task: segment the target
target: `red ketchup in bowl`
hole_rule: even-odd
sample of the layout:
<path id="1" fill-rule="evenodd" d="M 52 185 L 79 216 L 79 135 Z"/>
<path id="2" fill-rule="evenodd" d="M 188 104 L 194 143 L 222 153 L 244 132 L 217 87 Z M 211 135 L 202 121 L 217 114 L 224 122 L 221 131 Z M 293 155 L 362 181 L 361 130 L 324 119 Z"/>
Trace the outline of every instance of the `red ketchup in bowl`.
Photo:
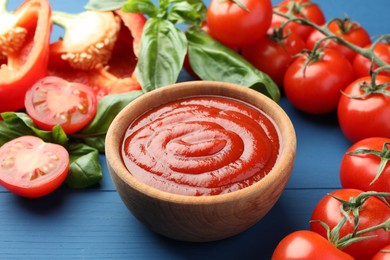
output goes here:
<path id="1" fill-rule="evenodd" d="M 278 132 L 272 120 L 259 109 L 251 105 L 235 99 L 216 96 L 195 96 L 168 103 L 152 109 L 141 116 L 131 123 L 124 137 L 122 148 L 122 157 L 127 168 L 132 175 L 140 181 L 159 190 L 177 194 L 197 196 L 222 194 L 245 188 L 262 179 L 273 167 L 278 157 L 280 144 Z"/>

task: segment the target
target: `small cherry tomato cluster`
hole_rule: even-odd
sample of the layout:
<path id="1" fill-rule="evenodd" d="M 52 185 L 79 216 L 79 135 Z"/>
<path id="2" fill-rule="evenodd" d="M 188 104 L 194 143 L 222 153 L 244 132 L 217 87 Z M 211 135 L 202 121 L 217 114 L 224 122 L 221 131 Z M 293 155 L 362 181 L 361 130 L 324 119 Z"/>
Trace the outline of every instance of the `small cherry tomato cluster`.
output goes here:
<path id="1" fill-rule="evenodd" d="M 320 115 L 331 113 L 337 113 L 340 128 L 342 132 L 353 144 L 346 152 L 341 163 L 339 176 L 342 188 L 332 192 L 321 199 L 313 211 L 309 230 L 296 231 L 285 237 L 275 249 L 272 259 L 383 259 L 390 256 L 390 204 L 390 115 L 390 44 L 381 38 L 372 43 L 369 33 L 359 23 L 348 18 L 327 21 L 320 7 L 310 0 L 284 0 L 270 10 L 270 0 L 254 0 L 226 1 L 212 0 L 207 13 L 207 30 L 211 36 L 238 52 L 256 68 L 268 74 L 284 93 L 289 102 L 297 109 L 306 113 Z"/>
<path id="2" fill-rule="evenodd" d="M 276 248 L 272 259 L 314 259 L 321 256 L 321 259 L 387 259 L 390 255 L 389 247 L 390 243 L 390 234 L 389 230 L 390 224 L 390 163 L 390 138 L 373 137 L 364 139 L 352 145 L 345 154 L 342 160 L 340 168 L 340 179 L 343 189 L 336 190 L 325 196 L 318 202 L 312 213 L 310 227 L 310 231 L 303 230 L 295 232 L 285 237 Z"/>
<path id="3" fill-rule="evenodd" d="M 389 247 L 390 241 L 390 138 L 382 137 L 369 137 L 358 141 L 348 148 L 341 161 L 339 175 L 342 188 L 334 191 L 322 198 L 315 207 L 312 213 L 310 225 L 310 231 L 305 230 L 297 231 L 287 236 L 279 243 L 274 252 L 272 259 L 348 259 L 388 259 L 390 255 Z"/>
<path id="4" fill-rule="evenodd" d="M 390 224 L 390 208 L 388 203 L 383 199 L 390 195 L 390 193 L 370 192 L 366 192 L 356 189 L 340 189 L 332 192 L 322 198 L 315 207 L 312 213 L 310 225 L 310 230 L 301 230 L 293 232 L 282 239 L 275 249 L 272 258 L 273 260 L 300 259 L 356 259 L 369 260 L 387 254 L 389 257 L 389 252 L 385 250 L 390 244 L 390 233 L 388 229 Z"/>
<path id="5" fill-rule="evenodd" d="M 369 137 L 380 136 L 390 138 L 390 121 L 388 117 L 390 110 L 390 43 L 381 38 L 373 43 L 369 34 L 359 23 L 348 18 L 341 19 L 337 18 L 327 21 L 320 7 L 310 0 L 284 0 L 274 7 L 270 8 L 271 0 L 255 0 L 225 1 L 213 0 L 208 8 L 207 15 L 207 30 L 210 35 L 227 46 L 231 47 L 238 52 L 255 67 L 261 71 L 267 73 L 284 92 L 286 97 L 294 107 L 306 113 L 319 115 L 337 112 L 341 130 L 348 139 L 353 142 Z M 373 62 L 367 57 L 373 57 Z M 376 64 L 379 60 L 380 67 Z"/>

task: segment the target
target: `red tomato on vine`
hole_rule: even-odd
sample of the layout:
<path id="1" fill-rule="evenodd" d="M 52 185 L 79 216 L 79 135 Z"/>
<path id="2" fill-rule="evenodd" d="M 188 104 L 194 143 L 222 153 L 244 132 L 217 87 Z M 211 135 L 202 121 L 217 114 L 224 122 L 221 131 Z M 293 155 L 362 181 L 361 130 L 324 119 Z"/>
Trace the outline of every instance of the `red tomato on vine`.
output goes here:
<path id="1" fill-rule="evenodd" d="M 325 114 L 336 110 L 341 95 L 340 91 L 346 87 L 352 81 L 354 76 L 352 66 L 349 61 L 335 50 L 325 48 L 325 49 L 307 53 L 297 58 L 291 63 L 284 76 L 284 88 L 287 99 L 291 102 L 294 107 L 304 112 L 312 114 Z"/>
<path id="2" fill-rule="evenodd" d="M 331 241 L 345 252 L 357 259 L 366 260 L 371 259 L 376 252 L 390 243 L 390 233 L 384 229 L 384 223 L 390 219 L 390 207 L 379 198 L 368 194 L 356 189 L 341 189 L 332 192 L 320 200 L 314 209 L 311 217 L 310 230 L 317 233 Z M 351 243 L 345 243 L 349 239 L 347 236 L 356 232 L 355 238 L 361 238 L 365 236 L 369 238 Z M 338 230 L 334 229 L 340 222 L 343 223 Z M 373 227 L 382 225 L 381 228 L 374 229 Z M 339 200 L 346 201 L 343 204 Z M 355 220 L 357 215 L 359 221 Z M 324 225 L 330 229 L 327 230 Z"/>
<path id="3" fill-rule="evenodd" d="M 333 21 L 328 25 L 328 29 L 337 36 L 359 47 L 363 47 L 371 43 L 371 39 L 368 33 L 361 25 L 356 22 L 347 18 L 342 20 L 338 19 Z M 342 44 L 336 43 L 334 40 L 330 39 L 328 41 L 324 41 L 322 45 L 327 44 L 326 46 L 329 48 L 335 49 L 345 56 L 350 62 L 352 62 L 357 53 L 348 47 Z M 314 30 L 309 36 L 306 43 L 308 49 L 313 49 L 317 42 L 325 37 L 320 31 Z"/>
<path id="4" fill-rule="evenodd" d="M 287 236 L 279 243 L 274 251 L 272 256 L 272 260 L 283 260 L 306 259 L 321 259 L 344 260 L 354 260 L 351 256 L 342 251 L 337 248 L 326 239 L 318 234 L 317 233 L 305 230 L 301 230 L 292 233 Z"/>
<path id="5" fill-rule="evenodd" d="M 274 12 L 275 11 L 282 13 L 287 13 L 290 9 L 295 16 L 300 18 L 304 18 L 316 24 L 321 25 L 325 23 L 325 17 L 321 8 L 315 3 L 310 0 L 284 0 L 274 8 Z M 305 41 L 309 35 L 314 29 L 313 27 L 296 22 L 289 22 L 286 27 L 290 29 L 296 33 Z M 280 27 L 287 19 L 281 16 L 274 14 L 272 18 L 271 27 L 274 28 Z"/>
<path id="6" fill-rule="evenodd" d="M 287 29 L 280 28 L 280 30 L 276 29 L 273 34 L 262 38 L 256 42 L 242 49 L 242 56 L 258 69 L 263 72 L 268 74 L 275 82 L 279 87 L 283 87 L 283 81 L 284 75 L 289 65 L 293 59 L 293 56 L 301 52 L 301 50 L 305 48 L 305 42 L 294 32 Z"/>
<path id="7" fill-rule="evenodd" d="M 370 70 L 372 65 L 372 61 L 365 57 L 360 54 L 357 54 L 354 59 L 352 63 L 356 78 L 358 78 L 371 75 L 370 74 Z M 390 64 L 390 43 L 382 42 L 384 43 L 379 43 L 373 47 L 373 53 L 381 59 L 388 64 Z M 379 72 L 379 75 L 385 75 L 390 77 L 390 70 L 384 70 Z M 375 63 L 372 68 L 373 71 L 379 67 Z M 370 45 L 365 46 L 366 49 L 372 47 L 372 44 L 368 44 Z"/>
<path id="8" fill-rule="evenodd" d="M 390 258 L 390 245 L 386 246 L 377 252 L 372 259 L 373 260 L 389 260 Z"/>
<path id="9" fill-rule="evenodd" d="M 344 89 L 344 93 L 341 97 L 338 106 L 338 119 L 340 127 L 344 135 L 353 143 L 365 138 L 378 136 L 390 138 L 390 122 L 389 118 L 390 112 L 390 77 L 378 75 L 374 78 L 370 77 L 370 76 L 357 79 L 351 83 Z"/>
<path id="10" fill-rule="evenodd" d="M 372 137 L 361 140 L 352 145 L 347 151 L 345 155 L 343 156 L 340 168 L 340 177 L 341 183 L 344 188 L 353 188 L 365 191 L 371 191 L 390 192 L 390 138 L 376 137 Z"/>
<path id="11" fill-rule="evenodd" d="M 240 47 L 251 44 L 264 36 L 271 23 L 272 15 L 272 4 L 270 0 L 228 0 L 224 1 L 216 0 L 212 0 L 207 11 L 207 22 L 210 34 L 213 38 L 230 47 Z"/>

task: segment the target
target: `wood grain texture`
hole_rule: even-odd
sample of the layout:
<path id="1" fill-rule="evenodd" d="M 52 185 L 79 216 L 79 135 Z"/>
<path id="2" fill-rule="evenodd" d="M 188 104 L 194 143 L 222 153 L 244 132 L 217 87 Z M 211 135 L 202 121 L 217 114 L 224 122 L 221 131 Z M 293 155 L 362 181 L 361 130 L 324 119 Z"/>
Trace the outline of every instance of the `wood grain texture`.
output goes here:
<path id="1" fill-rule="evenodd" d="M 78 192 L 64 188 L 39 201 L 20 198 L 6 192 L 0 192 L 0 251 L 1 259 L 147 259 L 260 259 L 270 259 L 273 250 L 279 241 L 286 235 L 296 229 L 307 229 L 310 213 L 316 202 L 330 190 L 285 190 L 281 198 L 267 215 L 250 229 L 236 236 L 218 241 L 206 243 L 188 243 L 165 238 L 149 230 L 130 214 L 115 191 L 104 191 L 96 189 Z"/>
<path id="2" fill-rule="evenodd" d="M 117 193 L 109 175 L 105 161 L 105 157 L 101 154 L 101 162 L 104 175 L 100 185 L 87 190 L 77 191 L 64 187 L 45 198 L 34 200 L 28 200 L 16 197 L 0 186 L 0 259 L 155 259 L 189 260 L 206 259 L 271 259 L 272 252 L 279 241 L 290 232 L 302 229 L 308 229 L 311 212 L 317 202 L 328 192 L 340 187 L 338 174 L 341 157 L 350 144 L 339 131 L 336 114 L 318 117 L 308 116 L 294 109 L 284 97 L 280 104 L 290 117 L 295 127 L 297 138 L 297 149 L 296 160 L 292 174 L 285 191 L 272 209 L 258 223 L 239 235 L 223 240 L 206 243 L 193 243 L 181 242 L 165 238 L 149 230 L 130 214 Z M 367 0 L 317 0 L 316 2 L 322 7 L 328 19 L 348 16 L 358 21 L 374 36 L 389 33 L 388 12 L 390 5 L 389 0 L 376 0 L 368 3 Z M 77 13 L 81 11 L 88 0 L 50 0 L 54 10 Z M 12 0 L 7 3 L 11 11 L 24 0 Z M 62 31 L 54 27 L 52 39 L 56 40 L 62 35 Z M 192 78 L 183 71 L 178 81 L 186 81 Z M 273 0 L 274 5 L 280 0 Z"/>

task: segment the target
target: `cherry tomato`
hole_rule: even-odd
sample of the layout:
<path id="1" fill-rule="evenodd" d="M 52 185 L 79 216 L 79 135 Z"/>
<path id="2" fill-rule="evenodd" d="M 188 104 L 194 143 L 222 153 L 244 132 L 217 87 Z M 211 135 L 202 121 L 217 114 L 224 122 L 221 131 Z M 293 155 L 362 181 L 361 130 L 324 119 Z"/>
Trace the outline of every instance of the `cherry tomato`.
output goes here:
<path id="1" fill-rule="evenodd" d="M 25 106 L 28 114 L 39 127 L 45 130 L 51 130 L 56 125 L 60 125 L 67 134 L 75 133 L 87 125 L 95 116 L 97 108 L 97 101 L 94 93 L 90 87 L 79 83 L 72 83 L 57 77 L 52 76 L 50 77 L 46 77 L 40 80 L 27 91 L 25 99 Z"/>
<path id="2" fill-rule="evenodd" d="M 334 20 L 329 24 L 328 29 L 336 35 L 345 40 L 351 43 L 360 47 L 363 47 L 371 43 L 371 39 L 368 33 L 362 26 L 355 22 L 348 19 L 343 20 Z M 330 39 L 329 41 L 323 41 L 322 46 L 326 43 L 328 48 L 334 49 L 338 51 L 343 54 L 351 63 L 356 55 L 356 52 L 344 45 L 336 43 L 335 41 Z M 320 31 L 314 30 L 309 36 L 306 42 L 307 49 L 313 49 L 315 45 L 319 40 L 324 38 L 324 36 Z"/>
<path id="3" fill-rule="evenodd" d="M 40 138 L 33 136 L 22 136 L 5 143 L 0 149 L 0 184 L 10 191 L 21 196 L 33 198 L 40 197 L 49 194 L 60 186 L 66 178 L 69 167 L 69 155 L 66 149 L 58 144 L 46 143 Z"/>
<path id="4" fill-rule="evenodd" d="M 389 245 L 387 246 L 386 246 L 380 250 L 373 256 L 372 260 L 390 260 L 390 245 Z"/>
<path id="5" fill-rule="evenodd" d="M 242 56 L 258 69 L 263 72 L 268 74 L 275 82 L 279 87 L 283 87 L 283 78 L 288 66 L 293 59 L 293 56 L 305 48 L 305 43 L 297 34 L 287 29 L 283 30 L 283 35 L 279 35 L 275 34 L 264 37 L 252 44 L 243 48 L 242 51 Z"/>
<path id="6" fill-rule="evenodd" d="M 354 260 L 351 256 L 342 251 L 338 249 L 326 239 L 318 234 L 317 233 L 305 230 L 299 230 L 301 231 L 296 231 L 288 235 L 283 239 L 279 243 L 274 251 L 272 256 L 272 260 L 314 259 L 321 259 L 344 260 Z"/>
<path id="7" fill-rule="evenodd" d="M 341 203 L 333 197 L 349 202 L 350 198 L 355 198 L 363 192 L 361 190 L 353 189 L 341 189 L 331 192 L 332 196 L 328 195 L 322 198 L 318 203 L 314 209 L 311 218 L 310 230 L 315 232 L 327 238 L 327 230 L 317 221 L 321 221 L 324 223 L 332 230 L 340 221 L 344 216 L 340 209 Z M 343 251 L 357 259 L 371 259 L 374 254 L 379 250 L 390 243 L 390 233 L 382 229 L 378 229 L 364 234 L 361 236 L 374 236 L 374 237 L 356 242 L 344 248 Z M 359 207 L 359 217 L 360 221 L 357 230 L 359 231 L 381 224 L 390 218 L 390 207 L 377 197 L 370 197 Z M 340 230 L 339 239 L 354 232 L 355 227 L 353 214 L 349 213 L 350 221 L 347 220 Z"/>
<path id="8" fill-rule="evenodd" d="M 370 74 L 370 70 L 372 63 L 371 61 L 360 54 L 357 54 L 354 59 L 352 63 L 356 78 L 358 78 L 371 75 Z M 374 48 L 373 50 L 374 54 L 388 64 L 390 64 L 390 43 L 378 43 Z M 389 71 L 384 70 L 379 72 L 380 75 L 383 75 L 390 76 L 390 71 Z M 379 67 L 375 64 L 374 64 L 372 69 L 374 70 Z M 368 48 L 372 46 L 372 44 L 368 44 L 365 48 Z"/>
<path id="9" fill-rule="evenodd" d="M 311 54 L 299 57 L 291 63 L 285 74 L 284 81 L 284 88 L 287 99 L 298 109 L 304 112 L 314 114 L 324 114 L 336 110 L 341 94 L 341 90 L 345 88 L 352 81 L 354 76 L 352 66 L 347 59 L 336 51 L 331 49 L 324 49 L 322 54 L 318 52 L 313 58 Z"/>
<path id="10" fill-rule="evenodd" d="M 389 118 L 390 112 L 390 96 L 382 93 L 378 93 L 374 92 L 364 97 L 352 97 L 363 95 L 367 91 L 376 89 L 379 85 L 390 82 L 390 78 L 382 75 L 378 75 L 375 80 L 375 87 L 372 87 L 372 77 L 367 77 L 359 78 L 348 85 L 348 86 L 344 91 L 345 94 L 341 96 L 338 106 L 338 118 L 339 124 L 344 135 L 353 143 L 365 138 L 378 136 L 390 138 L 390 122 Z M 382 90 L 390 91 L 390 86 L 385 87 Z"/>
<path id="11" fill-rule="evenodd" d="M 227 46 L 234 47 L 242 47 L 250 44 L 258 40 L 264 36 L 271 22 L 272 16 L 272 4 L 270 0 L 240 0 L 239 2 L 246 7 L 244 8 L 235 2 L 237 1 L 227 0 L 229 1 L 212 0 L 207 10 L 207 22 L 211 36 Z"/>
<path id="12" fill-rule="evenodd" d="M 325 23 L 325 17 L 323 13 L 321 8 L 310 0 L 284 0 L 274 8 L 274 10 L 283 13 L 287 13 L 291 6 L 294 15 L 301 18 L 304 17 L 310 21 L 316 24 L 321 25 Z M 305 41 L 309 35 L 314 29 L 313 27 L 305 25 L 295 22 L 289 22 L 286 28 L 290 29 L 296 33 Z M 283 17 L 276 14 L 273 14 L 271 25 L 270 28 L 277 28 L 281 26 L 281 24 L 287 21 L 287 19 Z"/>
<path id="13" fill-rule="evenodd" d="M 390 138 L 373 137 L 361 140 L 352 145 L 347 151 L 347 153 L 343 156 L 340 168 L 340 177 L 341 183 L 344 188 L 353 188 L 365 191 L 370 191 L 372 190 L 382 192 L 386 192 L 390 191 L 390 163 L 386 163 L 390 158 L 390 146 Z M 380 165 L 384 165 L 384 169 L 380 170 Z M 352 152 L 355 154 L 348 154 Z"/>

